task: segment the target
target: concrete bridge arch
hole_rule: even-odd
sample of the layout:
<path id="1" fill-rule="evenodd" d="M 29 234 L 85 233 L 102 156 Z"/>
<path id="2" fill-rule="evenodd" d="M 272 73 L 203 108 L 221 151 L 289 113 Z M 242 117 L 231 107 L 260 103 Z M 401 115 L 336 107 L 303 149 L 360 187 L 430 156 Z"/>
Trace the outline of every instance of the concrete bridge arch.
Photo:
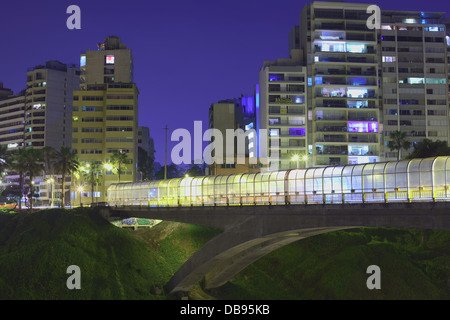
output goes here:
<path id="1" fill-rule="evenodd" d="M 139 217 L 197 224 L 223 229 L 225 231 L 209 241 L 198 251 L 176 272 L 167 285 L 166 290 L 172 293 L 189 291 L 198 281 L 205 279 L 205 285 L 207 289 L 218 287 L 230 280 L 240 271 L 265 255 L 281 247 L 304 238 L 332 231 L 363 227 L 389 227 L 431 229 L 450 230 L 450 203 L 423 202 L 417 203 L 318 205 L 270 206 L 179 207 L 165 208 L 130 207 L 110 208 L 104 214 L 120 218 Z"/>

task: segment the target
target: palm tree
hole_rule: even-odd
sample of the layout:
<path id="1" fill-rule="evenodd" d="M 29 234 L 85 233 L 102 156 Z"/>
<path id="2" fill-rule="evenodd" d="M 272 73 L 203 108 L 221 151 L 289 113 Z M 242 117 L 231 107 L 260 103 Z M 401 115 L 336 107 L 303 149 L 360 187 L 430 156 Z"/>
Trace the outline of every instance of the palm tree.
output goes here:
<path id="1" fill-rule="evenodd" d="M 390 140 L 387 145 L 388 147 L 391 151 L 396 150 L 397 152 L 397 159 L 399 162 L 400 158 L 400 153 L 401 149 L 403 149 L 408 150 L 412 144 L 407 140 L 407 136 L 406 132 L 396 131 L 392 131 L 389 136 Z"/>
<path id="2" fill-rule="evenodd" d="M 33 178 L 39 175 L 44 169 L 44 163 L 43 165 L 44 158 L 44 154 L 41 149 L 27 148 L 23 149 L 25 159 L 24 166 L 24 173 L 28 173 L 30 186 L 29 185 L 30 191 L 30 209 L 34 208 L 33 207 L 33 198 L 34 194 L 33 187 L 33 182 L 34 184 Z"/>
<path id="3" fill-rule="evenodd" d="M 9 154 L 7 151 L 7 147 L 3 145 L 0 145 L 0 179 L 10 162 L 11 158 L 10 152 Z"/>
<path id="4" fill-rule="evenodd" d="M 62 175 L 62 207 L 65 208 L 65 178 L 69 175 L 78 170 L 79 164 L 78 160 L 76 156 L 69 147 L 62 146 L 60 150 L 56 152 L 55 159 L 55 165 L 56 171 Z"/>
<path id="5" fill-rule="evenodd" d="M 20 192 L 19 207 L 19 211 L 22 207 L 22 199 L 24 195 L 24 180 L 26 161 L 26 153 L 24 148 L 13 151 L 12 155 L 12 159 L 10 169 L 19 175 L 19 188 Z"/>
<path id="6" fill-rule="evenodd" d="M 47 187 L 48 186 L 50 185 L 49 194 L 49 202 L 52 207 L 53 205 L 53 182 L 54 180 L 52 176 L 54 173 L 54 165 L 56 153 L 55 149 L 49 146 L 45 146 L 42 150 L 43 150 L 44 164 L 45 168 L 44 169 L 44 179 L 47 183 Z M 49 180 L 46 176 L 50 176 Z"/>
<path id="7" fill-rule="evenodd" d="M 127 164 L 128 162 L 127 154 L 116 150 L 111 157 L 110 160 L 114 168 L 118 175 L 118 181 L 120 184 L 120 179 L 122 173 L 123 175 L 123 166 Z"/>
<path id="8" fill-rule="evenodd" d="M 86 182 L 91 186 L 91 203 L 94 203 L 94 187 L 98 185 L 101 181 L 100 177 L 102 174 L 102 169 L 99 163 L 95 162 L 93 162 L 85 164 L 85 169 L 83 173 L 83 177 Z"/>

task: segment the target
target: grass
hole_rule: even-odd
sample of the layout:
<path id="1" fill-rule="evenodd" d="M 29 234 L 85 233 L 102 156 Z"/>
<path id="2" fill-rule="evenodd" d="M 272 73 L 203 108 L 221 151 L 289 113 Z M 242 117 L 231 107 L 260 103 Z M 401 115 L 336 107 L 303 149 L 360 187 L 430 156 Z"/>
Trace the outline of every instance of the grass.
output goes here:
<path id="1" fill-rule="evenodd" d="M 164 221 L 150 229 L 128 230 L 117 228 L 99 216 L 95 209 L 79 208 L 70 210 L 52 209 L 30 213 L 24 212 L 11 214 L 10 211 L 0 214 L 0 299 L 113 299 L 149 299 L 156 300 L 174 298 L 164 293 L 163 288 L 172 276 L 190 256 L 221 231 L 200 226 Z M 439 231 L 379 228 L 363 228 L 324 234 L 302 240 L 274 251 L 246 268 L 231 281 L 220 288 L 203 292 L 197 284 L 194 296 L 202 299 L 211 298 L 224 299 L 285 299 L 450 299 L 450 232 Z M 367 269 L 371 265 L 378 265 L 381 270 L 381 290 L 370 290 L 366 287 Z M 65 284 L 69 276 L 66 272 L 69 265 L 78 265 L 81 270 L 81 290 L 68 290 Z"/>
<path id="2" fill-rule="evenodd" d="M 381 228 L 364 228 L 325 234 L 302 240 L 273 252 L 245 269 L 226 285 L 210 292 L 214 296 L 223 299 L 403 299 L 450 299 L 450 292 L 447 284 L 450 279 L 449 265 L 450 233 L 441 231 L 426 231 L 428 238 L 425 247 L 421 241 L 423 235 L 422 230 L 416 230 Z M 379 265 L 381 272 L 381 290 L 369 290 L 365 284 L 369 276 L 366 268 L 371 265 Z"/>
<path id="3" fill-rule="evenodd" d="M 158 299 L 172 299 L 169 295 L 155 293 L 154 287 L 161 290 L 178 268 L 185 262 L 186 258 L 202 245 L 201 240 L 207 241 L 206 233 L 200 232 L 198 226 L 176 224 L 171 226 L 173 232 L 157 239 L 152 246 L 138 238 L 138 233 L 117 228 L 101 218 L 96 212 L 86 208 L 82 209 L 66 210 L 57 209 L 40 211 L 32 214 L 26 213 L 19 213 L 12 215 L 0 215 L 0 299 Z M 78 265 L 81 270 L 81 290 L 68 290 L 65 284 L 69 276 L 66 272 L 69 265 Z M 171 223 L 163 222 L 155 228 L 155 232 L 161 234 Z M 192 242 L 188 237 L 191 232 L 195 235 Z M 209 230 L 212 234 L 219 231 Z"/>

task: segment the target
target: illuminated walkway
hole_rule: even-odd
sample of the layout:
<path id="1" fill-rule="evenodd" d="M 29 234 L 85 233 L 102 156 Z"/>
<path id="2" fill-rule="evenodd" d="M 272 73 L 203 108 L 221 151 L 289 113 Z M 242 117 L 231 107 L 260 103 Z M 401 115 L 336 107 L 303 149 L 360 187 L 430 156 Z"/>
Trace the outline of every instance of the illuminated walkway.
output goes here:
<path id="1" fill-rule="evenodd" d="M 380 163 L 296 169 L 281 171 L 201 177 L 192 177 L 136 183 L 115 184 L 108 188 L 108 205 L 135 205 L 156 207 L 244 205 L 346 203 L 383 202 L 450 201 L 450 157 L 436 157 L 438 158 L 418 159 Z"/>
<path id="2" fill-rule="evenodd" d="M 183 222 L 208 226 L 225 230 L 192 256 L 175 274 L 166 288 L 169 292 L 186 292 L 200 280 L 205 279 L 205 288 L 220 287 L 243 269 L 266 254 L 283 246 L 307 237 L 331 231 L 362 227 L 391 227 L 450 230 L 450 195 L 448 188 L 450 181 L 450 156 L 429 159 L 320 168 L 300 169 L 268 173 L 176 179 L 136 184 L 123 184 L 114 186 L 120 193 L 113 194 L 109 202 L 110 207 L 104 209 L 103 214 L 110 219 L 133 217 Z M 201 180 L 207 184 L 197 184 Z M 241 184 L 235 184 L 237 179 Z"/>

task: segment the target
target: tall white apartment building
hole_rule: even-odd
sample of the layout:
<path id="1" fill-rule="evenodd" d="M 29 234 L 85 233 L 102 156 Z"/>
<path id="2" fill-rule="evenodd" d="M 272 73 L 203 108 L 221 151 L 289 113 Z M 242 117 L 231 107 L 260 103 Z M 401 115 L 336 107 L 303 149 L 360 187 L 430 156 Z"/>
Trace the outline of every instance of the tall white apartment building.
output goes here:
<path id="1" fill-rule="evenodd" d="M 449 141 L 448 82 L 448 37 L 445 23 L 449 20 L 444 18 L 444 13 L 389 11 L 382 11 L 382 25 L 380 30 L 382 82 L 383 108 L 383 118 L 384 160 L 396 160 L 398 155 L 387 148 L 390 133 L 394 131 L 406 132 L 410 143 L 417 143 L 424 139 Z"/>
<path id="2" fill-rule="evenodd" d="M 279 59 L 273 62 L 265 62 L 259 73 L 259 129 L 267 129 L 267 138 L 262 140 L 260 135 L 259 157 L 264 158 L 269 157 L 269 161 L 276 161 L 275 168 L 284 169 L 307 167 L 310 160 L 308 149 L 308 114 L 306 105 L 307 99 L 306 83 L 307 79 L 306 68 L 301 65 L 301 50 L 291 49 L 291 59 Z M 266 141 L 265 146 L 261 145 Z M 273 163 L 269 165 L 273 167 Z"/>

